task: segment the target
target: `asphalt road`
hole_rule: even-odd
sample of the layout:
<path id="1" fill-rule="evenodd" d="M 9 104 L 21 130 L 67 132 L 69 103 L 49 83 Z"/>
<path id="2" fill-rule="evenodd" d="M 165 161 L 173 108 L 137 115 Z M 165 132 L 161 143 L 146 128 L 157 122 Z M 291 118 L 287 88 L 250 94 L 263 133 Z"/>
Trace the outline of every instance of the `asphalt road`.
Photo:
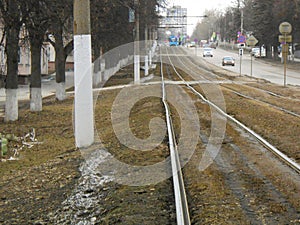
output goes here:
<path id="1" fill-rule="evenodd" d="M 222 56 L 232 56 L 236 59 L 235 66 L 226 66 L 222 68 L 224 68 L 233 71 L 237 73 L 241 73 L 243 75 L 247 75 L 251 76 L 251 58 L 249 52 L 244 52 L 243 56 L 241 61 L 238 52 L 227 51 L 219 48 L 213 50 L 214 57 L 202 57 L 203 48 L 191 48 L 189 51 L 193 54 L 203 58 L 209 62 L 218 66 L 222 67 Z M 252 76 L 259 78 L 262 78 L 276 84 L 284 85 L 284 68 L 283 64 L 278 63 L 278 65 L 274 65 L 269 63 L 263 62 L 260 60 L 252 57 Z M 300 71 L 293 70 L 291 69 L 287 69 L 286 75 L 286 83 L 293 85 L 300 85 Z M 242 62 L 240 67 L 240 61 Z"/>

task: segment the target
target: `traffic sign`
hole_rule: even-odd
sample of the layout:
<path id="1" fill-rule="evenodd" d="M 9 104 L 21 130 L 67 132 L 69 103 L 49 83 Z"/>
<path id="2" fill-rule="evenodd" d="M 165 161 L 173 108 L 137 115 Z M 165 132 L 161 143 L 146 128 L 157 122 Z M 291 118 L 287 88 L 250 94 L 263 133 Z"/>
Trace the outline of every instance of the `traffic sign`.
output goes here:
<path id="1" fill-rule="evenodd" d="M 239 35 L 238 40 L 239 43 L 245 43 L 246 41 L 246 37 L 243 35 Z"/>
<path id="2" fill-rule="evenodd" d="M 243 54 L 243 49 L 241 49 L 243 48 L 239 49 L 239 55 L 242 56 Z"/>
<path id="3" fill-rule="evenodd" d="M 282 22 L 279 27 L 279 30 L 281 34 L 283 34 L 284 35 L 279 35 L 279 43 L 280 41 L 283 45 L 282 46 L 282 54 L 284 61 L 284 86 L 286 86 L 286 65 L 288 53 L 289 48 L 287 42 L 292 42 L 292 37 L 293 36 L 289 35 L 292 31 L 292 26 L 290 23 L 286 22 Z"/>
<path id="4" fill-rule="evenodd" d="M 247 39 L 246 44 L 249 46 L 255 46 L 258 42 L 258 40 L 252 35 Z"/>
<path id="5" fill-rule="evenodd" d="M 292 31 L 292 25 L 290 23 L 286 22 L 282 22 L 279 26 L 279 30 L 281 34 L 290 34 Z"/>
<path id="6" fill-rule="evenodd" d="M 287 43 L 288 41 L 288 43 L 292 42 L 292 35 L 279 35 L 279 39 L 278 39 L 280 43 Z"/>

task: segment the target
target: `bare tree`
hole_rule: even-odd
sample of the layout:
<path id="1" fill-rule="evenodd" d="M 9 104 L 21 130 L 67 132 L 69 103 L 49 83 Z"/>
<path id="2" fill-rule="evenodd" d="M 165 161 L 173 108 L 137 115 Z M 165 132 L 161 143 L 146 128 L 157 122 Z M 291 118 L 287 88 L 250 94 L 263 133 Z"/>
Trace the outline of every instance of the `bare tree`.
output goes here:
<path id="1" fill-rule="evenodd" d="M 5 85 L 6 91 L 5 118 L 5 121 L 14 121 L 18 119 L 18 100 L 17 96 L 18 82 L 18 57 L 19 41 L 19 37 L 20 29 L 23 23 L 23 19 L 21 11 L 22 9 L 22 2 L 17 0 L 0 0 L 0 8 L 4 23 L 5 47 L 5 51 L 7 58 L 7 66 L 6 87 Z"/>
<path id="2" fill-rule="evenodd" d="M 42 103 L 41 80 L 41 48 L 43 44 L 44 40 L 44 35 L 46 31 L 49 26 L 49 19 L 45 13 L 46 7 L 45 2 L 41 1 L 26 1 L 21 4 L 25 5 L 24 13 L 27 14 L 26 21 L 25 19 L 26 28 L 29 34 L 30 47 L 31 55 L 31 66 L 30 89 L 30 111 L 42 111 Z"/>
<path id="3" fill-rule="evenodd" d="M 66 90 L 65 86 L 66 78 L 65 69 L 66 61 L 67 57 L 73 49 L 72 28 L 72 21 L 73 4 L 73 0 L 57 1 L 59 0 L 46 0 L 47 5 L 47 9 L 46 13 L 51 20 L 50 25 L 48 29 L 47 36 L 52 35 L 53 39 L 48 37 L 48 41 L 52 44 L 55 49 L 55 60 L 56 82 L 56 99 L 63 101 L 66 97 Z"/>

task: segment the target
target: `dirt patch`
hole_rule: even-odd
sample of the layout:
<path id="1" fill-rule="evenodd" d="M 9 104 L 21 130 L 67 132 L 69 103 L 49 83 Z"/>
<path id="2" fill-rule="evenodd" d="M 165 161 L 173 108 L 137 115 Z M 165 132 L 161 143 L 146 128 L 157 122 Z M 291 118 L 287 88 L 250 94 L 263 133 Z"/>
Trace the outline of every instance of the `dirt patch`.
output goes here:
<path id="1" fill-rule="evenodd" d="M 71 96 L 66 100 L 60 103 L 53 98 L 44 99 L 43 112 L 35 113 L 29 112 L 28 106 L 24 106 L 19 112 L 19 121 L 0 124 L 0 128 L 3 134 L 13 134 L 19 137 L 23 136 L 35 127 L 37 141 L 42 143 L 31 148 L 24 148 L 19 151 L 18 160 L 14 161 L 6 161 L 14 154 L 13 147 L 20 147 L 18 142 L 9 142 L 9 153 L 4 156 L 0 166 L 1 179 L 0 179 L 1 215 L 0 224 L 76 224 L 83 221 L 98 224 L 176 224 L 174 200 L 171 178 L 157 184 L 140 186 L 137 187 L 119 184 L 113 181 L 99 183 L 99 179 L 104 175 L 100 173 L 89 173 L 82 177 L 82 164 L 87 161 L 83 157 L 82 152 L 75 148 L 72 121 L 73 97 Z M 168 148 L 165 140 L 152 151 L 137 151 L 129 148 L 118 141 L 111 125 L 111 110 L 114 99 L 120 90 L 112 90 L 100 93 L 96 107 L 95 122 L 103 143 L 95 149 L 106 148 L 111 156 L 123 162 L 133 166 L 140 166 L 151 165 L 161 161 L 168 157 Z M 164 118 L 160 99 L 155 97 L 144 99 L 136 103 L 130 114 L 130 131 L 139 138 L 146 138 L 150 135 L 149 124 L 151 118 L 156 117 Z M 125 77 L 123 72 L 109 81 L 110 85 L 129 83 L 132 78 L 131 74 Z M 167 165 L 163 172 L 169 176 L 171 170 Z M 115 168 L 111 168 L 112 173 Z"/>
<path id="2" fill-rule="evenodd" d="M 19 111 L 19 120 L 15 122 L 1 123 L 0 128 L 2 134 L 12 134 L 21 137 L 28 133 L 32 128 L 35 128 L 36 138 L 41 144 L 35 145 L 31 148 L 23 147 L 17 156 L 18 160 L 12 161 L 4 161 L 0 162 L 0 197 L 1 195 L 0 210 L 1 216 L 0 223 L 7 224 L 35 224 L 40 221 L 47 221 L 47 214 L 59 208 L 61 203 L 72 190 L 79 176 L 78 168 L 82 160 L 79 151 L 77 151 L 74 145 L 72 122 L 72 107 L 73 99 L 70 98 L 62 102 L 58 102 L 53 98 L 44 99 L 43 112 L 33 113 L 24 108 Z M 8 159 L 14 154 L 13 149 L 21 147 L 19 142 L 11 141 L 8 146 L 8 154 L 1 160 Z"/>

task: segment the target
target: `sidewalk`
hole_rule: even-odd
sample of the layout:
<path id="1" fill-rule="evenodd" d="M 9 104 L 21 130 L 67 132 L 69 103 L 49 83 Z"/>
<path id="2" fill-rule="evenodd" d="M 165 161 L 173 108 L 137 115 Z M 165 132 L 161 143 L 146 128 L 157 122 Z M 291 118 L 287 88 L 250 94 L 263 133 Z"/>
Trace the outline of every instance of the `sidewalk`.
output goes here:
<path id="1" fill-rule="evenodd" d="M 42 98 L 55 94 L 56 90 L 56 86 L 55 73 L 54 73 L 45 78 L 42 79 Z M 18 88 L 18 101 L 30 100 L 30 89 L 29 84 L 25 85 L 19 85 Z M 5 104 L 6 98 L 6 89 L 4 88 L 0 88 L 0 117 L 4 117 Z M 74 86 L 74 73 L 73 71 L 71 72 L 66 72 L 66 89 L 67 89 Z"/>
<path id="2" fill-rule="evenodd" d="M 42 81 L 42 97 L 45 97 L 50 95 L 55 94 L 56 87 L 55 74 L 52 74 L 46 78 L 43 78 Z M 25 85 L 19 85 L 18 88 L 18 100 L 30 100 L 30 93 L 29 84 Z M 74 73 L 73 71 L 71 72 L 66 72 L 66 88 L 70 88 L 70 87 L 74 86 Z M 1 88 L 0 91 L 0 106 L 4 105 L 6 100 L 6 97 L 5 88 Z"/>

